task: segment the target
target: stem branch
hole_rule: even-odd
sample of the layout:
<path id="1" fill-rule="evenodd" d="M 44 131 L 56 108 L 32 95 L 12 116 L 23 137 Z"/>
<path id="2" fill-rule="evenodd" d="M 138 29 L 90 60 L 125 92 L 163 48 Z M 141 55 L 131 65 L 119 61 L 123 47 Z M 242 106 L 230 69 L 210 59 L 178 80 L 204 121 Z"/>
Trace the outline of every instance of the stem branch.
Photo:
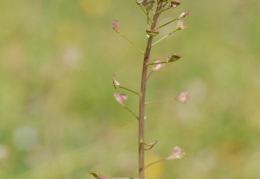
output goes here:
<path id="1" fill-rule="evenodd" d="M 124 107 L 124 108 L 137 118 L 139 121 L 139 118 L 132 110 L 125 106 Z"/>
<path id="2" fill-rule="evenodd" d="M 154 29 L 157 30 L 171 23 L 180 19 L 179 17 L 177 18 L 172 20 Z"/>
<path id="3" fill-rule="evenodd" d="M 151 163 L 146 166 L 145 165 L 145 169 L 154 164 L 165 161 L 168 159 L 162 159 Z"/>
<path id="4" fill-rule="evenodd" d="M 176 32 L 178 30 L 174 30 L 174 31 L 166 35 L 157 41 L 152 44 L 152 46 L 155 45 L 169 36 Z"/>
<path id="5" fill-rule="evenodd" d="M 138 95 L 138 96 L 142 96 L 142 94 L 136 92 L 127 88 L 121 86 L 117 87 L 131 92 Z"/>
<path id="6" fill-rule="evenodd" d="M 125 36 L 121 33 L 120 34 L 121 36 L 129 42 L 138 50 L 143 54 L 144 54 L 144 51 L 142 50 L 135 44 Z"/>

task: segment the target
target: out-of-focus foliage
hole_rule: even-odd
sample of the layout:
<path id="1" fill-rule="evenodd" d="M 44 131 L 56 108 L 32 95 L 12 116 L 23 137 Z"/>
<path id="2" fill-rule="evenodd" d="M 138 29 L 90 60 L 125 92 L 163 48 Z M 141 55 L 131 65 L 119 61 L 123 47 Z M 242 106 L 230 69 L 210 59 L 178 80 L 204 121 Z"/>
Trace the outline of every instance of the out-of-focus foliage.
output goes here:
<path id="1" fill-rule="evenodd" d="M 48 0 L 26 1 L 7 0 L 0 3 L 0 179 L 82 179 L 91 178 L 87 171 L 97 171 L 105 176 L 137 176 L 137 120 L 118 105 L 113 96 L 115 90 L 112 83 L 112 75 L 115 73 L 121 85 L 139 92 L 142 61 L 142 55 L 112 30 L 112 23 L 116 18 L 120 24 L 120 30 L 143 49 L 146 43 L 146 19 L 134 1 L 88 0 Z M 181 146 L 186 151 L 186 156 L 180 160 L 169 161 L 153 166 L 148 179 L 170 178 L 181 179 L 207 179 L 211 178 L 224 179 L 232 179 L 259 178 L 260 144 L 259 140 L 260 132 L 260 52 L 259 48 L 260 36 L 260 4 L 259 0 L 239 1 L 235 0 L 227 1 L 222 0 L 214 1 L 200 0 L 196 1 L 183 1 L 179 7 L 161 15 L 161 25 L 188 10 L 192 13 L 185 18 L 188 28 L 173 35 L 154 47 L 151 62 L 155 59 L 164 59 L 168 56 L 177 53 L 183 55 L 179 61 L 167 65 L 161 70 L 156 72 L 149 78 L 147 98 L 148 101 L 174 97 L 184 90 L 189 91 L 190 103 L 185 104 L 170 102 L 147 105 L 146 132 L 147 143 L 157 140 L 157 145 L 151 150 L 147 152 L 149 161 L 167 157 L 175 145 Z M 129 96 L 125 104 L 134 111 L 138 111 L 138 96 L 117 88 L 118 93 L 125 93 Z M 173 24 L 168 28 L 161 28 L 157 39 L 173 30 L 177 24 Z"/>

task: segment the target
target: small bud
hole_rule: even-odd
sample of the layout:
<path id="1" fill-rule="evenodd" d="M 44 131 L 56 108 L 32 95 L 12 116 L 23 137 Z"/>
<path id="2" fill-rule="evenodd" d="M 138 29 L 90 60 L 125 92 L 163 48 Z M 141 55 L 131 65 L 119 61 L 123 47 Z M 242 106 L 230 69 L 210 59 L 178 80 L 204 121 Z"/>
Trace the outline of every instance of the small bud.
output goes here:
<path id="1" fill-rule="evenodd" d="M 118 33 L 121 34 L 120 30 L 118 26 L 118 21 L 116 20 L 115 19 L 112 25 L 113 29 Z"/>
<path id="2" fill-rule="evenodd" d="M 179 1 L 176 1 L 172 0 L 169 5 L 169 7 L 171 7 L 175 8 L 181 4 Z"/>
<path id="3" fill-rule="evenodd" d="M 187 27 L 186 23 L 182 20 L 179 20 L 177 24 L 177 26 L 175 30 L 175 31 L 179 30 L 183 30 L 187 28 Z"/>
<path id="4" fill-rule="evenodd" d="M 172 152 L 171 155 L 166 158 L 168 160 L 175 159 L 179 159 L 183 158 L 186 154 L 184 150 L 177 146 L 175 147 L 174 147 Z"/>
<path id="5" fill-rule="evenodd" d="M 145 150 L 149 150 L 153 148 L 157 143 L 157 140 L 155 140 L 155 141 L 149 144 L 145 147 Z"/>
<path id="6" fill-rule="evenodd" d="M 150 29 L 146 30 L 146 31 L 149 36 L 149 37 L 153 37 L 159 34 L 159 31 L 157 30 L 153 30 Z"/>
<path id="7" fill-rule="evenodd" d="M 98 179 L 107 179 L 107 178 L 103 176 L 96 173 L 97 172 L 90 171 L 89 173 L 93 176 Z"/>
<path id="8" fill-rule="evenodd" d="M 165 64 L 162 64 L 161 61 L 162 60 L 156 59 L 155 58 L 154 63 L 158 63 L 159 64 L 155 64 L 152 68 L 153 71 L 156 71 L 165 66 Z"/>
<path id="9" fill-rule="evenodd" d="M 127 99 L 127 95 L 118 93 L 114 93 L 114 96 L 117 101 L 121 106 L 125 107 L 125 104 L 124 104 Z"/>
<path id="10" fill-rule="evenodd" d="M 181 92 L 178 96 L 173 99 L 176 101 L 178 101 L 184 103 L 188 103 L 189 101 L 189 99 L 187 91 L 183 91 L 185 92 Z"/>
<path id="11" fill-rule="evenodd" d="M 151 10 L 155 2 L 154 0 L 145 0 L 137 2 L 139 4 L 140 3 L 146 8 L 147 12 Z"/>
<path id="12" fill-rule="evenodd" d="M 183 12 L 179 17 L 179 18 L 183 18 L 190 14 L 190 11 L 185 11 L 187 12 Z"/>
<path id="13" fill-rule="evenodd" d="M 116 82 L 115 75 L 113 75 L 113 84 L 116 89 L 120 87 L 120 84 L 117 80 Z"/>
<path id="14" fill-rule="evenodd" d="M 142 4 L 143 2 L 143 0 L 135 2 L 138 4 Z"/>
<path id="15" fill-rule="evenodd" d="M 177 54 L 174 54 L 172 55 L 168 57 L 167 57 L 166 61 L 169 62 L 173 62 L 178 60 L 183 56 L 181 56 Z"/>

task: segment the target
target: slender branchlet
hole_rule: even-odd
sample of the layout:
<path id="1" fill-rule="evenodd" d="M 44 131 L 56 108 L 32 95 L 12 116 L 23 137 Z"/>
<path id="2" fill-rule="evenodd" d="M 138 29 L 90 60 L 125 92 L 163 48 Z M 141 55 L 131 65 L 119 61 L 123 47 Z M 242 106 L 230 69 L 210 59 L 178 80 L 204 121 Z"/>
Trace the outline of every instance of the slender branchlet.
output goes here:
<path id="1" fill-rule="evenodd" d="M 138 132 L 139 132 L 138 139 L 138 151 L 139 161 L 138 172 L 139 174 L 138 179 L 145 179 L 145 169 L 157 163 L 164 161 L 175 159 L 179 159 L 185 156 L 184 150 L 178 146 L 174 147 L 172 153 L 167 157 L 157 161 L 151 163 L 145 166 L 144 164 L 145 156 L 145 150 L 151 150 L 157 144 L 156 140 L 149 144 L 146 144 L 145 139 L 145 118 L 146 120 L 145 111 L 145 107 L 147 104 L 151 104 L 159 102 L 172 101 L 176 101 L 184 103 L 188 103 L 189 99 L 187 91 L 182 92 L 177 96 L 173 98 L 148 102 L 146 102 L 146 87 L 147 81 L 153 73 L 159 70 L 169 63 L 174 62 L 180 59 L 181 55 L 174 53 L 166 58 L 165 60 L 156 59 L 152 62 L 150 62 L 151 51 L 153 45 L 157 44 L 174 33 L 180 30 L 186 29 L 187 27 L 186 23 L 181 19 L 187 16 L 191 12 L 187 11 L 181 14 L 176 18 L 164 24 L 157 27 L 157 23 L 160 15 L 169 10 L 174 9 L 180 5 L 180 2 L 173 0 L 136 0 L 136 2 L 141 9 L 147 19 L 147 23 L 148 27 L 146 31 L 148 39 L 146 45 L 145 51 L 142 50 L 124 35 L 120 30 L 118 26 L 118 22 L 115 20 L 112 25 L 113 29 L 121 36 L 133 45 L 136 49 L 144 54 L 143 61 L 143 65 L 141 79 L 141 83 L 140 92 L 133 91 L 120 85 L 120 83 L 116 79 L 114 74 L 113 77 L 113 84 L 116 89 L 120 88 L 135 94 L 139 96 L 139 114 L 137 115 L 130 109 L 124 104 L 127 99 L 126 94 L 114 93 L 114 97 L 119 104 L 136 118 L 139 120 L 138 123 L 139 127 Z M 175 29 L 171 32 L 163 36 L 153 43 L 154 38 L 160 35 L 159 29 L 168 25 L 176 21 L 178 21 Z M 95 172 L 88 172 L 93 176 L 98 179 L 109 179 Z M 118 178 L 108 178 L 111 179 L 136 179 L 129 177 L 120 177 Z"/>

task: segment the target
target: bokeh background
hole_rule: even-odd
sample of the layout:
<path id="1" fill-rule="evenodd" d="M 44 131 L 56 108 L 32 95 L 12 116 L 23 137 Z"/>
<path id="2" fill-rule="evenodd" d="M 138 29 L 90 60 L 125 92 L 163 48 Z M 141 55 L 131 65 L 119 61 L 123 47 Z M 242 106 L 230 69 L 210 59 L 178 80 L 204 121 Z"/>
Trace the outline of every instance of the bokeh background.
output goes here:
<path id="1" fill-rule="evenodd" d="M 116 74 L 118 81 L 124 86 L 139 92 L 142 61 L 142 55 L 113 31 L 111 26 L 114 19 L 118 20 L 121 31 L 144 50 L 146 43 L 146 19 L 134 0 L 39 0 L 35 1 L 21 0 L 0 1 L 0 179 L 92 179 L 87 171 L 94 170 L 108 177 L 123 176 L 137 176 L 137 121 L 114 100 L 113 94 L 115 90 L 112 84 L 112 75 Z M 153 74 L 148 82 L 147 101 L 173 97 L 185 90 L 189 91 L 190 101 L 187 105 L 171 102 L 160 103 L 147 106 L 146 135 L 147 143 L 158 140 L 156 147 L 147 153 L 147 162 L 157 160 L 168 156 L 176 145 L 181 146 L 187 153 L 184 159 L 157 164 L 147 170 L 147 179 L 256 179 L 260 178 L 260 60 L 260 42 L 260 0 L 239 1 L 235 0 L 222 0 L 214 1 L 202 0 L 192 1 L 184 0 L 176 10 L 166 12 L 161 17 L 159 24 L 167 22 L 186 10 L 190 10 L 191 14 L 183 20 L 188 24 L 188 29 L 178 32 L 154 47 L 151 58 L 164 59 L 173 53 L 182 54 L 182 59 Z M 122 90 L 116 90 L 128 94 L 127 106 L 137 113 L 138 107 L 138 97 Z M 175 28 L 176 23 L 161 29 L 161 34 L 165 34 Z"/>

